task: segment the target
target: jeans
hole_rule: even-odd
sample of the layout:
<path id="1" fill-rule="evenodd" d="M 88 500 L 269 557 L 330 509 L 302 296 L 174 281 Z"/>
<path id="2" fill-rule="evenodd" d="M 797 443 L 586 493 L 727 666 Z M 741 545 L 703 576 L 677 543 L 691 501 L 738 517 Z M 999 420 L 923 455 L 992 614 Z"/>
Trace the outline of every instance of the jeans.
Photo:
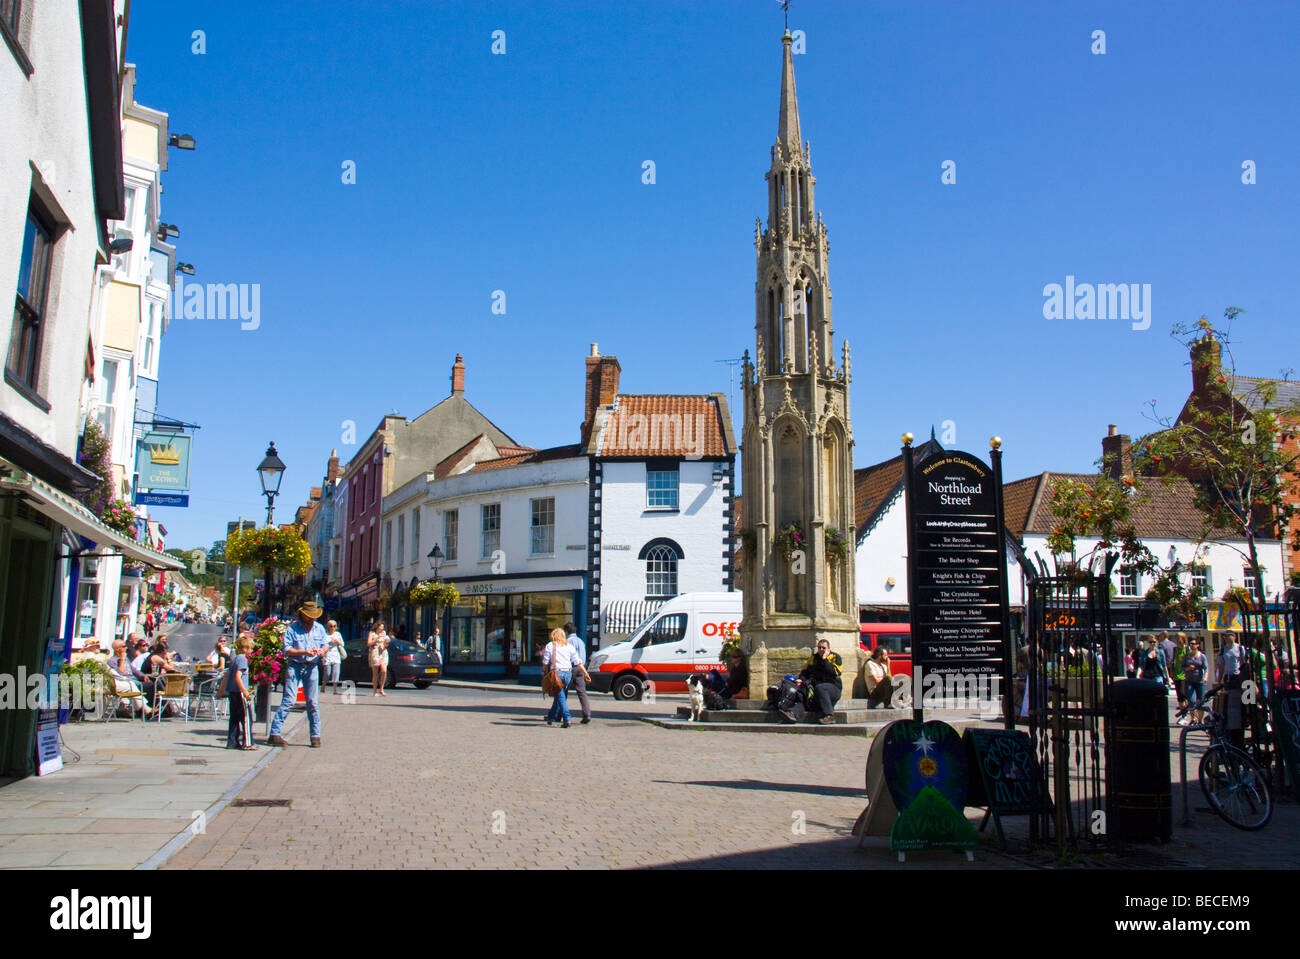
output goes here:
<path id="1" fill-rule="evenodd" d="M 339 681 L 340 669 L 341 664 L 336 662 L 334 663 L 327 663 L 324 668 L 325 672 L 324 682 L 337 685 Z"/>
<path id="2" fill-rule="evenodd" d="M 590 717 L 591 710 L 587 693 L 586 682 L 585 678 L 583 674 L 575 671 L 573 674 L 572 685 L 578 696 L 583 717 Z"/>
<path id="3" fill-rule="evenodd" d="M 548 723 L 561 719 L 566 723 L 570 722 L 571 716 L 568 706 L 565 691 L 572 677 L 572 670 L 559 670 L 558 675 L 561 683 L 561 687 L 546 715 Z"/>
<path id="4" fill-rule="evenodd" d="M 1203 681 L 1184 680 L 1186 700 L 1191 706 L 1195 706 L 1199 704 L 1205 693 L 1205 685 Z"/>
<path id="5" fill-rule="evenodd" d="M 284 721 L 295 702 L 300 684 L 304 687 L 309 724 L 309 736 L 318 738 L 321 733 L 321 725 L 318 700 L 318 673 L 317 664 L 313 661 L 304 667 L 295 665 L 287 667 L 284 674 L 284 688 L 281 702 L 272 720 L 270 735 L 279 736 Z"/>
<path id="6" fill-rule="evenodd" d="M 840 698 L 842 691 L 841 686 L 834 683 L 816 683 L 813 688 L 813 697 L 819 712 L 825 717 L 833 714 L 835 704 Z"/>

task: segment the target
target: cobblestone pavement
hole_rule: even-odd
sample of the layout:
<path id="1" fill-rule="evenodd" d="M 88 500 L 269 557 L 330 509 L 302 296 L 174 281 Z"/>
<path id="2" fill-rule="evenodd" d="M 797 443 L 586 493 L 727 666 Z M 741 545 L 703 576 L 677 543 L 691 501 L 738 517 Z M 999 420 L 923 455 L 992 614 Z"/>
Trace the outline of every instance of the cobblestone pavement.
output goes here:
<path id="1" fill-rule="evenodd" d="M 1051 864 L 1049 858 L 1015 854 L 1026 819 L 1008 819 L 1012 856 L 998 855 L 989 836 L 973 864 L 952 853 L 916 854 L 901 866 L 880 839 L 861 851 L 849 831 L 865 804 L 863 781 L 869 739 L 667 730 L 636 721 L 640 715 L 672 715 L 679 700 L 663 697 L 654 705 L 593 698 L 595 721 L 566 730 L 544 725 L 541 695 L 436 687 L 421 691 L 401 688 L 378 700 L 361 686 L 353 705 L 329 695 L 322 696 L 324 749 L 307 749 L 304 723 L 285 750 L 243 789 L 240 799 L 291 799 L 290 808 L 227 807 L 163 868 L 607 868 L 630 867 L 751 868 L 1029 868 Z M 1195 826 L 1182 842 L 1136 857 L 1111 857 L 1109 865 L 1213 865 L 1230 869 L 1256 863 L 1283 837 L 1290 845 L 1300 822 L 1300 808 L 1289 802 L 1265 834 L 1241 834 L 1194 808 Z"/>

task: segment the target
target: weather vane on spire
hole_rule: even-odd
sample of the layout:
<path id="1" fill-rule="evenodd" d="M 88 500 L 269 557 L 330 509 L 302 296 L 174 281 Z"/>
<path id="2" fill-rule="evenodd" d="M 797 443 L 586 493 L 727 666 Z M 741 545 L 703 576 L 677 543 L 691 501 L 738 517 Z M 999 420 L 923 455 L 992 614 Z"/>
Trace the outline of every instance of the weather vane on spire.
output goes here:
<path id="1" fill-rule="evenodd" d="M 789 34 L 789 14 L 790 0 L 776 0 L 782 5 L 785 18 L 785 32 Z"/>

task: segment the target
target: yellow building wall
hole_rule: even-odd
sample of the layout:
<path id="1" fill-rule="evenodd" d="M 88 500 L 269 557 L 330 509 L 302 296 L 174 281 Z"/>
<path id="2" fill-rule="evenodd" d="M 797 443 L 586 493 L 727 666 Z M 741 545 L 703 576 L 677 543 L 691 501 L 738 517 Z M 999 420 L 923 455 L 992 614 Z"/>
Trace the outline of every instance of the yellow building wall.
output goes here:
<path id="1" fill-rule="evenodd" d="M 141 290 L 137 285 L 113 281 L 108 286 L 104 346 L 134 353 L 137 347 L 141 314 L 140 308 Z"/>
<path id="2" fill-rule="evenodd" d="M 128 116 L 123 121 L 123 151 L 126 156 L 152 163 L 159 163 L 158 146 L 159 134 L 156 126 Z"/>

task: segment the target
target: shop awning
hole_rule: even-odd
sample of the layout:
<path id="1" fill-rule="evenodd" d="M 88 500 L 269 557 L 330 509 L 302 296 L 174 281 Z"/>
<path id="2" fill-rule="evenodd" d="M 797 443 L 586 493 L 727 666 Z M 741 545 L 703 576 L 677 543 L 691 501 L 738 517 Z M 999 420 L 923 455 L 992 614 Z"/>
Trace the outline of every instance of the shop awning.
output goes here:
<path id="1" fill-rule="evenodd" d="M 655 612 L 665 601 L 617 601 L 606 605 L 604 615 L 605 621 L 602 632 L 607 633 L 631 633 Z"/>
<path id="2" fill-rule="evenodd" d="M 58 524 L 102 546 L 115 551 L 127 558 L 143 563 L 156 569 L 177 571 L 185 569 L 185 564 L 173 557 L 138 543 L 108 527 L 81 503 L 44 482 L 17 468 L 6 471 L 0 470 L 0 493 L 21 495 L 36 509 Z"/>

